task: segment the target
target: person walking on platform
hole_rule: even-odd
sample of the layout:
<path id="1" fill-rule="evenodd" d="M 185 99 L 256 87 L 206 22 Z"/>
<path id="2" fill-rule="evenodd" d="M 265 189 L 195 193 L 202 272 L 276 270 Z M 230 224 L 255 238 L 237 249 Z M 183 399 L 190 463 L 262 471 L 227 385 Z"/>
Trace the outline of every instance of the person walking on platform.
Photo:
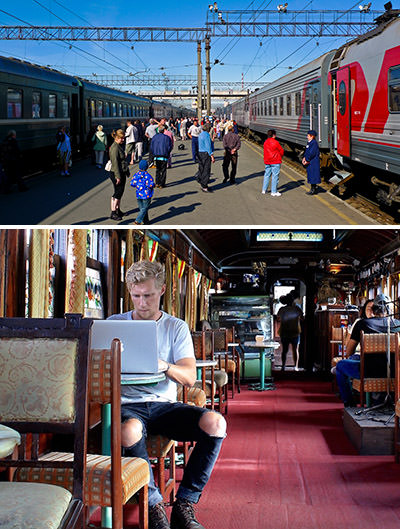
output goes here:
<path id="1" fill-rule="evenodd" d="M 271 186 L 271 196 L 276 197 L 282 196 L 278 191 L 278 187 L 279 177 L 284 150 L 276 139 L 276 132 L 273 128 L 267 131 L 267 139 L 264 143 L 264 158 L 265 170 L 262 190 L 262 194 L 266 194 L 269 185 L 269 181 L 272 175 Z"/>
<path id="2" fill-rule="evenodd" d="M 215 161 L 213 154 L 211 138 L 209 132 L 210 125 L 206 124 L 201 128 L 203 129 L 198 139 L 199 146 L 198 159 L 198 170 L 195 176 L 197 180 L 200 184 L 203 192 L 210 192 L 211 190 L 208 186 L 209 181 L 211 173 L 211 163 L 214 163 Z"/>
<path id="3" fill-rule="evenodd" d="M 149 224 L 148 210 L 150 206 L 152 195 L 153 197 L 153 190 L 155 185 L 152 176 L 147 172 L 148 164 L 147 160 L 141 160 L 139 163 L 139 171 L 133 175 L 130 185 L 136 188 L 136 196 L 139 209 L 139 213 L 134 223 L 137 224 Z"/>
<path id="4" fill-rule="evenodd" d="M 141 120 L 135 120 L 134 124 L 137 130 L 137 140 L 135 143 L 135 150 L 134 161 L 139 161 L 139 163 L 143 156 L 143 154 L 144 132 L 143 127 L 140 121 Z"/>
<path id="5" fill-rule="evenodd" d="M 69 169 L 71 157 L 71 144 L 70 137 L 65 127 L 61 127 L 56 135 L 57 145 L 57 151 L 61 172 L 61 176 L 70 176 Z"/>
<path id="6" fill-rule="evenodd" d="M 98 124 L 97 131 L 92 138 L 92 142 L 95 142 L 93 149 L 95 153 L 96 161 L 96 167 L 100 169 L 102 168 L 104 155 L 107 145 L 107 137 L 103 130 L 103 126 Z"/>
<path id="7" fill-rule="evenodd" d="M 307 134 L 307 138 L 308 142 L 306 147 L 304 156 L 302 160 L 303 165 L 306 167 L 307 173 L 307 182 L 311 185 L 311 189 L 305 194 L 310 195 L 317 194 L 318 190 L 317 184 L 321 183 L 320 170 L 320 153 L 318 144 L 316 140 L 317 132 L 314 130 L 309 130 Z"/>
<path id="8" fill-rule="evenodd" d="M 225 183 L 229 180 L 231 185 L 235 183 L 235 178 L 237 170 L 238 155 L 238 151 L 241 146 L 241 142 L 240 138 L 238 134 L 234 132 L 234 127 L 230 126 L 228 129 L 228 133 L 224 136 L 223 141 L 223 145 L 225 152 L 222 167 L 224 176 L 223 183 Z M 231 163 L 231 172 L 229 176 L 229 167 Z"/>
<path id="9" fill-rule="evenodd" d="M 156 188 L 164 188 L 166 185 L 166 181 L 167 163 L 171 153 L 172 149 L 172 142 L 170 137 L 164 134 L 165 129 L 164 125 L 158 125 L 158 132 L 152 139 L 150 145 L 150 149 L 154 156 L 154 159 L 156 163 Z"/>
<path id="10" fill-rule="evenodd" d="M 114 187 L 114 192 L 111 199 L 111 214 L 110 218 L 114 220 L 121 220 L 125 214 L 120 208 L 120 203 L 125 187 L 126 179 L 129 174 L 129 168 L 123 147 L 123 143 L 125 138 L 125 133 L 121 128 L 116 131 L 113 131 L 112 136 L 114 138 L 114 142 L 111 146 L 109 152 L 110 160 L 111 164 L 110 177 Z"/>
<path id="11" fill-rule="evenodd" d="M 132 124 L 132 120 L 128 118 L 127 123 L 127 127 L 125 133 L 125 154 L 128 158 L 129 164 L 132 165 L 134 164 L 135 144 L 137 140 L 137 135 L 138 135 L 136 127 Z"/>
<path id="12" fill-rule="evenodd" d="M 154 119 L 151 119 L 150 122 L 145 131 L 145 135 L 148 139 L 149 143 L 149 155 L 148 159 L 149 167 L 150 168 L 154 167 L 154 155 L 151 148 L 151 142 L 153 138 L 157 133 L 158 122 Z"/>
<path id="13" fill-rule="evenodd" d="M 174 140 L 175 142 L 173 129 L 170 125 L 170 128 L 165 127 L 164 132 L 164 134 L 168 136 L 171 140 L 172 144 L 172 147 L 170 155 L 167 162 L 167 168 L 172 168 L 172 150 L 174 146 Z"/>
<path id="14" fill-rule="evenodd" d="M 199 150 L 198 143 L 199 137 L 202 131 L 202 129 L 200 125 L 199 124 L 198 118 L 194 118 L 193 123 L 189 129 L 188 131 L 188 135 L 191 140 L 192 144 L 192 158 L 194 163 L 198 162 L 197 158 Z"/>

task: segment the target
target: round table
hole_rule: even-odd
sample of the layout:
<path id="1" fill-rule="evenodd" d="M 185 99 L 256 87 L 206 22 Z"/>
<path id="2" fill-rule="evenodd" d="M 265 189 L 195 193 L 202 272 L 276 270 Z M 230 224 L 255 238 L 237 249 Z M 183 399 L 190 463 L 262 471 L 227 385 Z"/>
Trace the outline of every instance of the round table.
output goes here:
<path id="1" fill-rule="evenodd" d="M 275 384 L 274 386 L 271 376 L 271 381 L 265 386 L 265 358 L 269 356 L 271 358 L 274 350 L 278 349 L 280 345 L 279 342 L 269 341 L 245 341 L 243 345 L 250 348 L 255 348 L 259 354 L 260 366 L 260 382 L 256 384 L 249 385 L 249 389 L 253 390 L 262 391 L 272 390 L 275 389 Z"/>

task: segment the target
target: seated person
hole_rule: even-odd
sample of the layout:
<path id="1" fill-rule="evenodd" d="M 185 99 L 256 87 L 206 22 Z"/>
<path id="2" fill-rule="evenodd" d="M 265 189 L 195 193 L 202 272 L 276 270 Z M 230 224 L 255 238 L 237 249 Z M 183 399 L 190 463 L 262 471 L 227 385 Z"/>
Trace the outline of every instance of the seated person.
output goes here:
<path id="1" fill-rule="evenodd" d="M 121 388 L 122 398 L 122 442 L 125 456 L 140 457 L 149 461 L 145 439 L 148 434 L 160 434 L 176 441 L 197 441 L 188 462 L 172 509 L 171 526 L 168 521 L 159 489 L 156 487 L 150 463 L 149 504 L 149 529 L 205 529 L 196 519 L 193 504 L 197 503 L 214 467 L 226 432 L 226 422 L 222 415 L 216 412 L 186 404 L 176 401 L 177 383 L 191 387 L 196 379 L 196 367 L 192 340 L 188 326 L 185 322 L 160 310 L 160 300 L 165 291 L 165 271 L 160 263 L 145 261 L 133 263 L 126 275 L 126 282 L 134 307 L 133 311 L 111 316 L 111 319 L 155 320 L 157 324 L 157 340 L 159 347 L 159 370 L 165 373 L 166 379 L 153 386 L 128 385 Z"/>
<path id="2" fill-rule="evenodd" d="M 388 311 L 387 306 L 388 298 L 383 295 L 378 295 L 374 300 L 372 307 L 373 317 L 358 320 L 353 326 L 352 332 L 346 348 L 346 354 L 347 358 L 338 362 L 336 366 L 336 375 L 340 396 L 344 403 L 345 407 L 353 406 L 351 379 L 355 378 L 360 379 L 360 354 L 355 354 L 356 348 L 360 341 L 360 334 L 362 330 L 365 334 L 376 333 L 383 333 L 387 332 L 387 325 Z M 390 317 L 390 332 L 400 332 L 400 321 Z"/>

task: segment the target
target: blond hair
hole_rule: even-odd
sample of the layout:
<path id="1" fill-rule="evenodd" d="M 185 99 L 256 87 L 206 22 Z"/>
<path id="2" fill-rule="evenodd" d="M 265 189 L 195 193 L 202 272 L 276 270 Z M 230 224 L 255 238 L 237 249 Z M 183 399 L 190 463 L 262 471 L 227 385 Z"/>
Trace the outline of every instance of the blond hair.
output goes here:
<path id="1" fill-rule="evenodd" d="M 164 268 L 162 264 L 158 262 L 152 262 L 145 260 L 133 263 L 126 273 L 125 279 L 128 290 L 133 286 L 140 283 L 144 282 L 150 279 L 154 279 L 157 287 L 161 289 L 165 282 L 165 272 Z"/>
<path id="2" fill-rule="evenodd" d="M 123 130 L 121 129 L 119 129 L 116 131 L 113 130 L 112 134 L 111 134 L 114 139 L 119 138 L 125 138 L 125 134 Z"/>

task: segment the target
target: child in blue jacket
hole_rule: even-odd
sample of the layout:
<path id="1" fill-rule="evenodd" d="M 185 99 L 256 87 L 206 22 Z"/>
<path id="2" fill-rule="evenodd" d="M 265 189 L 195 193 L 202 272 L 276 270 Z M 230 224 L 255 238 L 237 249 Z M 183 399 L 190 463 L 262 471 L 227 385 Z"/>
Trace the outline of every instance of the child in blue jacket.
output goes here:
<path id="1" fill-rule="evenodd" d="M 142 159 L 139 163 L 139 171 L 134 174 L 130 183 L 131 187 L 136 187 L 136 196 L 139 209 L 139 213 L 134 223 L 137 224 L 149 224 L 148 210 L 150 206 L 152 195 L 153 197 L 153 190 L 155 185 L 152 176 L 147 172 L 148 166 L 148 162 Z"/>

